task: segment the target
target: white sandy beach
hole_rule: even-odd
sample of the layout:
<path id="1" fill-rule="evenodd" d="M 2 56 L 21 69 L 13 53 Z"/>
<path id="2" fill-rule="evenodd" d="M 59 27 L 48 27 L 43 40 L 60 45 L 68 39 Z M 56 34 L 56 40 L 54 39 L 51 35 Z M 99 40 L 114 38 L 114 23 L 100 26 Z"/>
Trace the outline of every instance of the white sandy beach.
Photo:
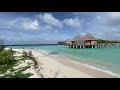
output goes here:
<path id="1" fill-rule="evenodd" d="M 50 57 L 44 55 L 40 52 L 35 50 L 32 50 L 33 55 L 36 57 L 39 64 L 40 67 L 41 65 L 42 70 L 39 72 L 46 78 L 88 78 L 93 77 L 85 73 L 81 72 L 80 71 L 73 68 L 69 66 L 65 65 L 54 59 Z M 26 72 L 30 72 L 35 74 L 29 78 L 40 78 L 40 77 L 37 72 L 36 72 L 34 68 L 31 67 L 31 68 L 26 71 Z M 15 51 L 22 52 L 22 50 L 20 49 L 12 49 Z"/>
<path id="2" fill-rule="evenodd" d="M 42 70 L 38 71 L 36 70 L 32 67 L 26 71 L 24 72 L 30 72 L 34 74 L 34 75 L 29 78 L 41 78 L 41 76 L 39 74 L 41 73 L 44 77 L 45 78 L 88 78 L 103 77 L 114 77 L 105 73 L 94 70 L 84 66 L 80 65 L 81 64 L 74 61 L 62 59 L 62 60 L 55 58 L 50 57 L 45 51 L 40 50 L 40 51 L 32 49 L 33 56 L 36 57 L 37 62 L 38 60 L 39 68 Z M 18 52 L 22 52 L 22 49 L 13 49 L 13 50 Z M 26 51 L 28 50 L 26 49 L 25 49 Z"/>

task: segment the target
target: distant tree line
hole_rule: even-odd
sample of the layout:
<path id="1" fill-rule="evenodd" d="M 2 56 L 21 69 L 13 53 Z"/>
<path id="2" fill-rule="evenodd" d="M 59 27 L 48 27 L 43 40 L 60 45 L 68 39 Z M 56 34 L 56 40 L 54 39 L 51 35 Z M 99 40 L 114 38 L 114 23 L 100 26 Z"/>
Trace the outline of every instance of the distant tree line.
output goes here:
<path id="1" fill-rule="evenodd" d="M 116 40 L 107 40 L 99 39 L 98 38 L 97 43 L 120 43 L 120 41 Z"/>

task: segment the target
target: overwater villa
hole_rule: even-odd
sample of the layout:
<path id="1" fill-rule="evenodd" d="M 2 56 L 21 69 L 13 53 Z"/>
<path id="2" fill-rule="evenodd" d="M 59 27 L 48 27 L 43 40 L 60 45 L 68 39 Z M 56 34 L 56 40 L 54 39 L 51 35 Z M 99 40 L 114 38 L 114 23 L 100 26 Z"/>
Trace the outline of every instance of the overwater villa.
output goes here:
<path id="1" fill-rule="evenodd" d="M 88 33 L 83 37 L 82 37 L 79 35 L 76 36 L 72 39 L 68 39 L 64 41 L 60 42 L 58 42 L 59 47 L 63 47 L 74 48 L 96 48 L 109 47 L 110 45 L 108 47 L 108 45 L 104 43 L 102 44 L 98 44 L 97 42 L 97 38 L 96 38 L 90 34 Z M 120 46 L 120 44 L 118 45 L 117 43 L 116 46 Z"/>
<path id="2" fill-rule="evenodd" d="M 71 39 L 72 45 L 84 45 L 84 39 L 79 35 L 78 35 L 74 37 L 72 41 Z"/>
<path id="3" fill-rule="evenodd" d="M 84 39 L 84 45 L 96 45 L 97 43 L 97 39 L 95 37 L 88 33 L 89 34 L 87 34 L 83 37 Z"/>

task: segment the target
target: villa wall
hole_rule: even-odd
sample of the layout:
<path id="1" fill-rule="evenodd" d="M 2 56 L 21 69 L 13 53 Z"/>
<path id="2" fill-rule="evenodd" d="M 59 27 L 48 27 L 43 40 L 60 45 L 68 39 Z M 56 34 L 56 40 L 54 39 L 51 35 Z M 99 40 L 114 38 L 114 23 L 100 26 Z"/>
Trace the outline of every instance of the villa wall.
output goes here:
<path id="1" fill-rule="evenodd" d="M 76 40 L 75 45 L 84 45 L 84 41 L 77 41 Z"/>
<path id="2" fill-rule="evenodd" d="M 89 40 L 87 41 L 70 41 L 62 42 L 58 42 L 59 45 L 93 45 L 97 44 L 97 41 L 93 41 Z"/>
<path id="3" fill-rule="evenodd" d="M 91 45 L 91 41 L 86 41 L 85 40 L 84 45 Z"/>
<path id="4" fill-rule="evenodd" d="M 97 44 L 97 41 L 93 41 L 89 40 L 90 41 L 85 41 L 84 45 L 93 45 Z"/>
<path id="5" fill-rule="evenodd" d="M 97 41 L 91 41 L 91 45 L 93 45 L 97 44 Z"/>

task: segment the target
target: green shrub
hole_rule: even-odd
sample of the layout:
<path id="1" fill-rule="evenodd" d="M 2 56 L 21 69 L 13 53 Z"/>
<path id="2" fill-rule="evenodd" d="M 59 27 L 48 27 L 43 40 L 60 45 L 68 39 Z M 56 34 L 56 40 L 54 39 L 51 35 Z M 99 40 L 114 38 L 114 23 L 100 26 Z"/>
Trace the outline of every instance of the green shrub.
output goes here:
<path id="1" fill-rule="evenodd" d="M 0 78 L 27 78 L 31 76 L 32 75 L 34 74 L 29 73 L 23 74 L 25 73 L 21 73 L 24 71 L 29 68 L 30 68 L 30 66 L 26 66 L 22 68 L 19 68 L 15 70 L 15 69 L 12 68 L 17 65 L 17 63 L 21 60 L 26 60 L 26 58 L 30 58 L 29 57 L 22 55 L 24 56 L 14 56 L 16 52 L 11 49 L 7 50 L 6 51 L 5 49 L 1 51 L 0 54 L 0 74 L 4 75 L 2 76 L 0 76 Z M 11 71 L 11 73 L 6 75 L 5 73 L 9 70 Z"/>
<path id="2" fill-rule="evenodd" d="M 19 72 L 15 72 L 14 74 L 9 74 L 4 76 L 0 76 L 0 78 L 27 78 L 31 76 L 32 75 L 34 74 L 28 73 L 23 74 L 21 71 L 17 71 Z"/>
<path id="3" fill-rule="evenodd" d="M 14 54 L 15 53 L 10 50 L 4 50 L 0 52 L 0 65 L 6 65 L 4 64 L 10 65 L 15 64 L 17 61 L 15 58 Z"/>

